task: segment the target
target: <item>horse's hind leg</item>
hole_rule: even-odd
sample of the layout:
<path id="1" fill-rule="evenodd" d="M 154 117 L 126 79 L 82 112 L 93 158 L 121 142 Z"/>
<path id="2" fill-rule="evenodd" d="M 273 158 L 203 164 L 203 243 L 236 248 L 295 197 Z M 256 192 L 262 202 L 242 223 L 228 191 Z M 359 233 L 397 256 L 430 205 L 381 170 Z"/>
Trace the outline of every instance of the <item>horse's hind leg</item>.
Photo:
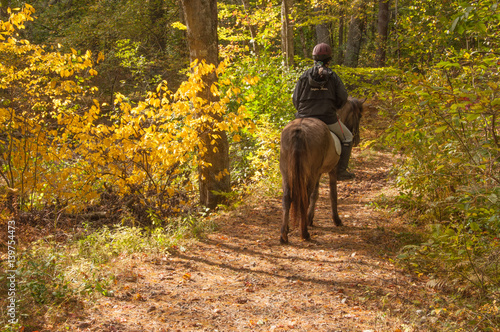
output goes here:
<path id="1" fill-rule="evenodd" d="M 309 233 L 307 227 L 312 225 L 312 221 L 314 217 L 315 204 L 319 195 L 319 180 L 310 182 L 314 185 L 312 186 L 308 186 L 307 192 L 307 196 L 309 199 L 309 206 L 307 210 L 307 214 L 305 214 L 305 210 L 301 216 L 301 220 L 300 224 L 301 234 L 302 239 L 309 241 L 311 238 Z"/>
<path id="2" fill-rule="evenodd" d="M 281 230 L 281 234 L 280 241 L 283 245 L 288 243 L 289 221 L 289 217 L 291 202 L 291 198 L 290 191 L 288 186 L 284 184 L 283 187 L 283 194 L 282 205 L 283 213 Z"/>
<path id="3" fill-rule="evenodd" d="M 315 213 L 315 206 L 319 196 L 319 178 L 316 183 L 315 187 L 310 197 L 310 203 L 308 211 L 307 220 L 307 224 L 308 226 L 312 226 Z"/>

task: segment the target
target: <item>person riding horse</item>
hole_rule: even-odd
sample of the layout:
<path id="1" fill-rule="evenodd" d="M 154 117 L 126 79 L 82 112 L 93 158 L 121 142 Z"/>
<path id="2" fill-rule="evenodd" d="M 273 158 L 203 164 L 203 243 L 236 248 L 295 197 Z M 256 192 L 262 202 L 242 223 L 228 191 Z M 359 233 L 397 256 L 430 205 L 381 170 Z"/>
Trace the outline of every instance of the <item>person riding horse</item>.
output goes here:
<path id="1" fill-rule="evenodd" d="M 348 100 L 348 94 L 342 81 L 337 74 L 327 67 L 332 57 L 332 51 L 330 45 L 323 43 L 314 46 L 313 53 L 314 66 L 303 73 L 297 83 L 292 97 L 294 105 L 297 111 L 295 115 L 298 118 L 314 117 L 319 119 L 326 123 L 328 127 L 342 142 L 340 159 L 337 167 L 337 180 L 348 180 L 353 179 L 355 175 L 347 171 L 349 161 L 353 144 L 353 135 L 349 129 L 338 119 L 337 112 Z"/>

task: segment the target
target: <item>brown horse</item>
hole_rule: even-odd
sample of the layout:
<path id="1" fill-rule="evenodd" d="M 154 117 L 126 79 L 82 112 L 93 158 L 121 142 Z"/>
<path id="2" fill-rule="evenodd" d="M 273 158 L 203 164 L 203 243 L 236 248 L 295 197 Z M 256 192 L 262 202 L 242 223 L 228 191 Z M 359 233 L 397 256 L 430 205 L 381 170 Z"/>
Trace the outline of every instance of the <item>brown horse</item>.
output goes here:
<path id="1" fill-rule="evenodd" d="M 282 176 L 283 200 L 283 216 L 281 230 L 281 243 L 288 243 L 290 208 L 293 207 L 292 218 L 300 217 L 300 229 L 302 239 L 307 240 L 311 239 L 307 227 L 312 226 L 316 202 L 319 196 L 319 180 L 323 173 L 329 173 L 330 196 L 334 223 L 338 226 L 343 225 L 337 210 L 337 164 L 340 157 L 336 151 L 333 138 L 326 124 L 320 120 L 313 118 L 303 118 L 293 120 L 284 129 L 281 134 L 280 169 Z M 338 113 L 340 120 L 352 131 L 354 146 L 360 142 L 359 132 L 359 124 L 362 114 L 364 101 L 353 98 L 349 98 L 348 102 Z"/>

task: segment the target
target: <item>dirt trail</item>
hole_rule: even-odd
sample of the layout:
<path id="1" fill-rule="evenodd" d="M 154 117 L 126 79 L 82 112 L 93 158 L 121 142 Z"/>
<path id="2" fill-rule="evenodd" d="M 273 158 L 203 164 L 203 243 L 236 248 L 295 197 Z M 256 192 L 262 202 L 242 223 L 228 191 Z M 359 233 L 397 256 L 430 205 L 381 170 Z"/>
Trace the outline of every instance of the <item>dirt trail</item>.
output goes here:
<path id="1" fill-rule="evenodd" d="M 322 181 L 311 243 L 301 241 L 296 231 L 292 230 L 289 245 L 279 245 L 279 227 L 281 216 L 281 202 L 279 198 L 251 203 L 218 217 L 219 230 L 204 239 L 179 248 L 170 254 L 158 257 L 136 255 L 124 264 L 124 270 L 117 278 L 114 297 L 102 298 L 68 321 L 76 330 L 85 331 L 368 331 L 407 331 L 408 321 L 426 293 L 422 284 L 401 272 L 391 261 L 400 245 L 397 237 L 404 231 L 395 220 L 389 220 L 387 215 L 368 204 L 386 190 L 390 159 L 388 155 L 372 152 L 365 156 L 355 156 L 357 180 L 339 184 L 339 210 L 345 226 L 336 228 L 331 220 L 326 181 Z"/>

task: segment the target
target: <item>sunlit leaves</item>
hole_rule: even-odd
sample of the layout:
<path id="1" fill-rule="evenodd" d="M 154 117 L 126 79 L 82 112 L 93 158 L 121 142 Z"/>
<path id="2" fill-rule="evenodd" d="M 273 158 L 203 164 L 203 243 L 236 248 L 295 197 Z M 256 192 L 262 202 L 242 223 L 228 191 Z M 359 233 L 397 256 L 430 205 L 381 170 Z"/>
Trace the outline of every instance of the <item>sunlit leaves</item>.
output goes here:
<path id="1" fill-rule="evenodd" d="M 496 64 L 492 55 L 460 50 L 454 57 L 450 56 L 433 67 L 427 67 L 424 74 L 406 73 L 397 93 L 397 119 L 390 129 L 387 144 L 396 148 L 401 157 L 396 167 L 397 173 L 396 184 L 400 191 L 397 201 L 408 211 L 413 212 L 416 220 L 421 224 L 435 224 L 429 240 L 417 246 L 408 246 L 403 249 L 400 261 L 418 274 L 429 273 L 449 282 L 458 282 L 485 294 L 498 288 L 498 233 L 500 229 L 500 212 L 498 201 L 500 190 L 500 151 L 498 127 L 499 108 L 495 104 L 500 94 Z"/>
<path id="2" fill-rule="evenodd" d="M 476 196 L 480 193 L 490 193 L 499 187 L 500 180 L 498 176 L 500 169 L 499 159 L 500 153 L 497 124 L 499 113 L 494 101 L 499 98 L 498 79 L 488 64 L 489 54 L 469 56 L 469 61 L 474 61 L 474 66 L 457 66 L 466 52 L 461 52 L 458 56 L 458 60 L 452 58 L 439 62 L 435 68 L 428 68 L 426 75 L 406 74 L 407 85 L 397 94 L 400 99 L 398 117 L 387 142 L 401 150 L 405 156 L 398 168 L 400 173 L 397 182 L 403 195 L 415 203 L 420 202 L 441 219 L 446 215 L 456 213 L 462 209 L 456 201 L 465 195 Z"/>
<path id="3" fill-rule="evenodd" d="M 33 7 L 26 5 L 23 9 L 12 13 L 8 22 L 1 22 L 3 39 L 0 43 L 0 61 L 2 69 L 0 77 L 2 88 L 1 122 L 5 136 L 1 142 L 0 173 L 8 187 L 19 189 L 22 204 L 28 201 L 34 205 L 42 196 L 50 200 L 53 174 L 46 169 L 51 168 L 65 178 L 63 182 L 54 181 L 54 188 L 64 195 L 68 192 L 67 183 L 75 178 L 64 169 L 68 163 L 60 159 L 71 158 L 72 154 L 59 146 L 55 146 L 56 154 L 50 147 L 54 136 L 60 133 L 54 126 L 54 123 L 65 118 L 66 112 L 74 112 L 79 108 L 74 104 L 75 94 L 82 96 L 93 91 L 85 87 L 86 77 L 85 72 L 92 66 L 91 53 L 80 56 L 76 54 L 63 54 L 46 51 L 43 47 L 31 44 L 24 40 L 17 40 L 9 36 L 17 34 L 17 30 L 24 27 L 23 22 L 32 20 Z M 62 137 L 71 137 L 71 132 L 61 133 Z M 77 115 L 72 119 L 81 120 Z M 84 184 L 80 189 L 87 190 Z"/>
<path id="4" fill-rule="evenodd" d="M 213 85 L 210 92 L 221 97 L 218 102 L 210 102 L 199 97 L 199 92 L 205 89 L 204 77 L 208 75 L 222 75 L 227 64 L 223 62 L 218 68 L 210 64 L 195 62 L 191 65 L 192 73 L 174 94 L 163 81 L 144 100 L 134 104 L 123 94 L 117 93 L 111 112 L 106 104 L 106 113 L 102 115 L 101 104 L 90 96 L 95 89 L 86 85 L 89 78 L 98 74 L 93 67 L 93 56 L 89 51 L 82 55 L 73 48 L 68 54 L 48 51 L 43 47 L 23 42 L 11 43 L 6 39 L 0 46 L 0 56 L 3 69 L 1 79 L 2 88 L 9 90 L 14 98 L 4 99 L 0 112 L 0 121 L 6 129 L 6 140 L 1 141 L 1 173 L 10 188 L 19 188 L 22 206 L 35 208 L 39 205 L 57 202 L 66 211 L 77 210 L 96 202 L 104 190 L 111 190 L 121 198 L 131 194 L 158 216 L 179 212 L 188 204 L 193 204 L 197 184 L 196 169 L 204 164 L 200 157 L 210 148 L 203 143 L 201 136 L 208 127 L 228 132 L 237 132 L 242 128 L 253 128 L 243 107 L 230 112 L 226 105 L 242 91 L 230 80 L 224 80 L 225 87 Z M 209 141 L 218 139 L 218 133 L 213 132 Z M 255 82 L 256 78 L 249 78 L 248 84 Z M 99 54 L 96 59 L 103 60 L 103 55 Z"/>
<path id="5" fill-rule="evenodd" d="M 493 52 L 498 46 L 498 30 L 500 19 L 497 8 L 498 4 L 497 0 L 477 1 L 451 1 L 431 2 L 419 0 L 401 1 L 397 22 L 398 33 L 397 48 L 401 65 L 414 65 L 431 64 L 443 59 L 451 53 L 462 50 L 486 52 Z"/>
<path id="6" fill-rule="evenodd" d="M 187 27 L 182 23 L 177 21 L 177 22 L 172 23 L 171 26 L 176 29 L 183 30 L 187 30 Z"/>
<path id="7" fill-rule="evenodd" d="M 280 18 L 281 9 L 279 2 L 268 1 L 265 5 L 261 5 L 245 10 L 244 5 L 236 5 L 219 2 L 218 7 L 218 14 L 220 23 L 218 29 L 218 35 L 220 40 L 234 43 L 251 41 L 252 43 L 256 43 L 265 47 L 268 47 L 273 44 L 273 38 L 279 37 L 281 23 Z M 256 34 L 255 39 L 251 40 L 249 27 L 253 27 Z"/>

